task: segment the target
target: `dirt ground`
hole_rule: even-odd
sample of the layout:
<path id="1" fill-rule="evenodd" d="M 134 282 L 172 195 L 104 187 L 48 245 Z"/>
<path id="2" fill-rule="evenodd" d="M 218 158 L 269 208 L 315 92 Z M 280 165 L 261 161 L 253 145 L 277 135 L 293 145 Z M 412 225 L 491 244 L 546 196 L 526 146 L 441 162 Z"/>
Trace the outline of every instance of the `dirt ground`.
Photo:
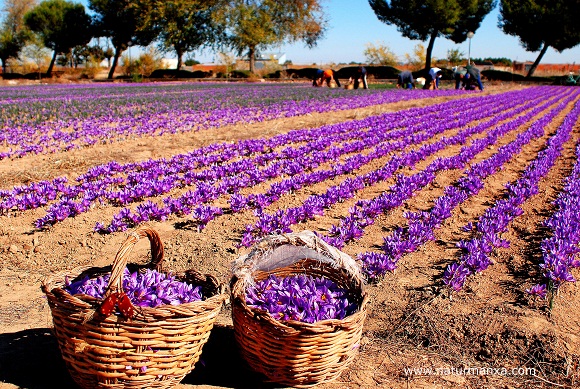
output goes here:
<path id="1" fill-rule="evenodd" d="M 516 178 L 543 147 L 547 137 L 533 141 L 502 170 L 491 178 L 483 191 L 454 214 L 437 233 L 437 239 L 416 252 L 405 256 L 397 270 L 368 287 L 371 298 L 359 356 L 337 381 L 319 385 L 325 388 L 580 388 L 580 290 L 576 284 L 563 286 L 552 311 L 547 310 L 545 303 L 532 300 L 523 291 L 537 279 L 539 243 L 546 232 L 540 224 L 552 211 L 551 205 L 574 161 L 574 145 L 580 136 L 580 126 L 577 122 L 572 139 L 566 145 L 562 156 L 541 184 L 540 193 L 524 205 L 525 214 L 514 222 L 506 236 L 512 243 L 511 248 L 498 250 L 493 257 L 495 265 L 482 274 L 472 278 L 464 291 L 451 295 L 439 285 L 445 266 L 458 257 L 455 243 L 466 236 L 459 228 L 475 219 L 502 194 L 503 184 Z M 127 234 L 100 235 L 93 232 L 95 222 L 109 220 L 119 209 L 104 205 L 42 231 L 34 229 L 32 222 L 45 214 L 41 209 L 0 217 L 0 388 L 74 388 L 51 332 L 51 315 L 40 287 L 42 279 L 53 272 L 85 265 L 108 266 Z M 445 97 L 293 118 L 192 133 L 127 141 L 117 147 L 99 146 L 58 154 L 25 157 L 0 162 L 0 189 L 59 176 L 76 177 L 92 166 L 114 160 L 123 163 L 170 156 L 215 142 L 270 136 L 299 128 L 312 127 L 440 102 L 459 97 Z M 249 211 L 218 217 L 201 232 L 188 226 L 184 218 L 172 217 L 168 221 L 152 223 L 164 242 L 168 269 L 177 271 L 193 267 L 202 272 L 213 274 L 226 283 L 230 280 L 230 263 L 248 250 L 236 248 L 244 227 L 254 216 Z M 230 308 L 227 304 L 222 310 L 199 363 L 177 388 L 253 388 L 270 387 L 248 368 L 237 352 L 234 341 Z M 404 223 L 403 211 L 426 209 L 461 172 L 448 171 L 439 174 L 434 184 L 421 191 L 403 207 L 380 217 L 360 240 L 346 245 L 343 251 L 351 255 L 377 248 L 390 230 Z M 387 189 L 395 181 L 389 180 L 360 192 L 357 198 L 336 205 L 323 217 L 294 228 L 325 231 L 359 199 L 370 198 Z M 324 183 L 297 191 L 274 204 L 272 209 L 295 204 L 328 185 Z M 487 86 L 484 94 L 497 93 L 524 86 L 496 84 Z M 132 255 L 135 261 L 144 260 L 149 246 L 140 242 Z M 451 152 L 447 149 L 415 167 L 421 169 L 434 159 Z M 465 368 L 479 368 L 479 374 L 452 373 Z M 266 183 L 243 192 L 262 191 Z M 438 369 L 441 374 L 427 374 L 429 368 Z M 506 143 L 514 138 L 507 135 L 500 143 Z M 364 169 L 361 173 L 379 165 L 383 160 Z M 557 126 L 551 125 L 548 132 L 552 134 Z M 490 150 L 477 158 L 489 156 Z"/>

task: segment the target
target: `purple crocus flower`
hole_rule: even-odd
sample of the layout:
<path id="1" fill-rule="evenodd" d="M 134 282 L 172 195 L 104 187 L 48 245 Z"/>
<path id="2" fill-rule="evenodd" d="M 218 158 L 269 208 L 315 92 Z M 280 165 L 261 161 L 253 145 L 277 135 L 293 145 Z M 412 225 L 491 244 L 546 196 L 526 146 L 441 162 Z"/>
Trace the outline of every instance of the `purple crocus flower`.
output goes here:
<path id="1" fill-rule="evenodd" d="M 540 284 L 532 286 L 528 289 L 526 289 L 526 293 L 531 294 L 529 295 L 535 296 L 541 298 L 546 298 L 547 294 L 547 286 L 544 284 Z"/>
<path id="2" fill-rule="evenodd" d="M 154 270 L 146 270 L 142 272 L 138 272 L 130 273 L 126 268 L 123 277 L 123 288 L 126 294 L 134 305 L 144 307 L 154 307 L 165 304 L 176 305 L 202 300 L 203 299 L 201 286 L 195 286 L 178 280 L 171 274 L 160 273 Z M 69 279 L 65 277 L 65 288 L 71 295 L 80 294 L 85 294 L 97 298 L 102 298 L 108 285 L 110 274 L 93 278 L 86 276 L 82 279 L 71 283 Z"/>

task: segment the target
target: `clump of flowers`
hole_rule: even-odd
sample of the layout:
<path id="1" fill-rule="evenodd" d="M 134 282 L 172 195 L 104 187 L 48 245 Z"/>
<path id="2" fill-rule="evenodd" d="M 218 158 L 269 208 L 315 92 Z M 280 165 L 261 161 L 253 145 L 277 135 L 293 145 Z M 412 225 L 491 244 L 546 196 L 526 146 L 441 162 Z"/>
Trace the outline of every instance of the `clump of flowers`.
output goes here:
<path id="1" fill-rule="evenodd" d="M 293 320 L 311 323 L 328 319 L 342 319 L 354 313 L 358 309 L 358 304 L 348 300 L 348 290 L 339 287 L 332 281 L 323 277 L 314 277 L 302 274 L 280 278 L 273 275 L 247 288 L 246 293 L 246 302 L 249 307 L 266 311 L 277 320 L 283 321 L 288 320 Z"/>
<path id="2" fill-rule="evenodd" d="M 154 270 L 147 269 L 145 272 L 137 272 L 131 273 L 126 268 L 123 277 L 123 288 L 125 293 L 130 299 L 132 304 L 141 307 L 156 307 L 162 305 L 178 305 L 191 302 L 202 300 L 202 290 L 201 286 L 194 286 L 176 279 L 174 275 L 161 273 Z M 72 282 L 67 278 L 65 280 L 65 290 L 73 295 L 78 294 L 85 294 L 97 298 L 103 298 L 105 292 L 109 282 L 110 274 L 93 278 L 86 277 L 78 281 Z"/>

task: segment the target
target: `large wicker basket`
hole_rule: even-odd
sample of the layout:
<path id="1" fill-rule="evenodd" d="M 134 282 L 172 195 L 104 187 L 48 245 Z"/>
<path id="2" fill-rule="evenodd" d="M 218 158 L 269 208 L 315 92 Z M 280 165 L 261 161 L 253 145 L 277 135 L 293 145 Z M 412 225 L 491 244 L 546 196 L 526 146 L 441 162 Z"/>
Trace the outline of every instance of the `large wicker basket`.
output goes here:
<path id="1" fill-rule="evenodd" d="M 299 233 L 271 236 L 259 242 L 249 254 L 235 261 L 231 283 L 232 311 L 235 338 L 242 355 L 252 369 L 264 375 L 268 381 L 295 387 L 308 387 L 336 379 L 348 366 L 357 354 L 365 318 L 368 298 L 360 270 L 352 258 L 327 244 L 310 231 Z M 266 312 L 249 307 L 246 303 L 246 288 L 253 282 L 267 278 L 271 273 L 279 277 L 301 274 L 327 278 L 350 292 L 349 300 L 358 302 L 359 310 L 342 320 L 335 319 L 309 323 L 291 320 L 285 321 L 276 320 Z"/>
<path id="2" fill-rule="evenodd" d="M 132 272 L 147 266 L 141 265 L 127 265 L 126 258 L 140 238 L 147 237 L 151 245 L 152 260 L 148 267 L 161 271 L 163 256 L 163 246 L 156 231 L 144 225 L 130 234 L 119 250 L 112 266 L 100 268 L 78 268 L 72 271 L 52 275 L 43 281 L 42 288 L 47 297 L 52 313 L 55 334 L 64 360 L 73 379 L 81 388 L 168 388 L 180 382 L 183 377 L 191 371 L 198 360 L 219 312 L 227 296 L 222 285 L 212 275 L 204 275 L 192 270 L 176 274 L 176 278 L 194 285 L 202 285 L 204 300 L 180 305 L 162 305 L 154 308 L 136 307 L 134 317 L 128 319 L 116 313 L 105 318 L 98 310 L 107 296 L 115 292 L 122 292 L 122 276 L 126 265 Z M 111 273 L 108 289 L 103 299 L 98 299 L 85 295 L 71 295 L 63 288 L 66 275 L 72 280 L 87 275 L 91 278 Z"/>

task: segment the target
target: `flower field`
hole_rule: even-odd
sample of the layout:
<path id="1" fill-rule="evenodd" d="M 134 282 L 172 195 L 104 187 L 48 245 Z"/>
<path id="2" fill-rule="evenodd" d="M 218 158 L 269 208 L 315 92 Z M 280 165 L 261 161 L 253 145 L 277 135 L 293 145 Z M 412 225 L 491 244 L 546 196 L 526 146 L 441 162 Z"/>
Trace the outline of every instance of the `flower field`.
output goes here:
<path id="1" fill-rule="evenodd" d="M 580 383 L 580 294 L 578 290 L 580 227 L 580 87 L 489 85 L 484 92 L 374 89 L 350 91 L 342 89 L 312 88 L 305 84 L 212 84 L 208 83 L 94 84 L 0 87 L 0 367 L 0 387 L 73 387 L 50 332 L 50 313 L 39 286 L 43 276 L 80 265 L 109 265 L 129 230 L 148 222 L 163 236 L 167 268 L 177 271 L 194 268 L 229 282 L 231 262 L 267 234 L 309 230 L 359 261 L 367 280 L 371 301 L 358 357 L 338 381 L 320 386 L 324 388 L 489 387 L 577 387 Z M 233 341 L 230 312 L 226 306 L 196 368 L 178 387 L 262 387 L 259 379 L 240 363 Z M 434 368 L 527 369 L 525 374 L 433 374 Z M 148 246 L 138 246 L 132 256 L 145 259 Z M 40 366 L 38 377 L 27 374 L 26 363 Z M 224 367 L 232 370 L 231 377 L 220 374 Z"/>

